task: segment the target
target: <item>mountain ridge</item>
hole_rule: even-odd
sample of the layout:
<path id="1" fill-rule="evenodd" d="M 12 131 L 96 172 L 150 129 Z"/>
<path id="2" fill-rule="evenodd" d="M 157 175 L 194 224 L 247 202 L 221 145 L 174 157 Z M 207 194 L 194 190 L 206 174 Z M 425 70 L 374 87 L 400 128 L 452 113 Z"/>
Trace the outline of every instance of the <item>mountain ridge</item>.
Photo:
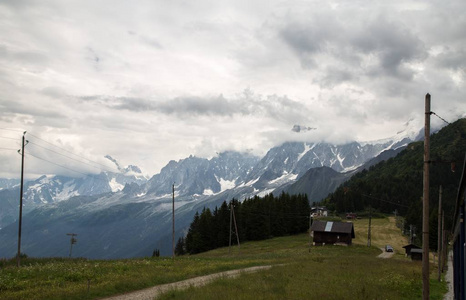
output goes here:
<path id="1" fill-rule="evenodd" d="M 390 140 L 378 145 L 362 145 L 356 142 L 340 145 L 321 143 L 288 142 L 273 148 L 262 158 L 239 152 L 223 152 L 210 159 L 200 158 L 193 156 L 177 161 L 170 161 L 160 172 L 144 182 L 132 181 L 121 184 L 115 192 L 108 182 L 117 177 L 101 177 L 104 188 L 91 190 L 88 195 L 81 193 L 67 200 L 44 203 L 26 211 L 24 222 L 24 248 L 27 255 L 46 256 L 67 241 L 56 241 L 50 237 L 54 236 L 61 240 L 68 230 L 79 232 L 79 242 L 86 247 L 76 247 L 76 254 L 92 258 L 107 258 L 128 257 L 148 255 L 155 248 L 160 249 L 162 254 L 170 254 L 171 226 L 172 188 L 175 187 L 176 209 L 176 236 L 184 235 L 195 211 L 207 207 L 212 208 L 234 198 L 241 200 L 256 195 L 262 196 L 298 181 L 310 170 L 324 166 L 336 168 L 341 171 L 355 170 L 375 155 L 381 153 L 391 147 L 403 147 L 407 140 Z M 10 217 L 10 223 L 0 229 L 0 238 L 9 242 L 0 246 L 0 253 L 14 255 L 15 243 L 14 234 L 17 223 Z M 14 201 L 4 201 L 9 205 L 14 207 Z M 127 244 L 138 245 L 137 249 Z M 92 236 L 99 236 L 98 241 Z"/>

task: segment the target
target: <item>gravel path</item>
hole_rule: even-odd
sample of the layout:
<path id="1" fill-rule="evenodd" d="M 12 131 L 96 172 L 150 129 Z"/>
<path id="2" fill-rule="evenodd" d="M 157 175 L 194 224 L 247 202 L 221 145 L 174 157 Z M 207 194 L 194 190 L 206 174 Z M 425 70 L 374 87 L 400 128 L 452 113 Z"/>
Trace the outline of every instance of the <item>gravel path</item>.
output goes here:
<path id="1" fill-rule="evenodd" d="M 384 248 L 380 248 L 382 251 L 382 253 L 376 257 L 380 258 L 391 258 L 394 254 L 396 252 L 386 252 Z"/>
<path id="2" fill-rule="evenodd" d="M 182 281 L 166 284 L 160 285 L 145 289 L 120 295 L 115 296 L 107 298 L 104 298 L 104 300 L 151 300 L 163 293 L 167 292 L 174 289 L 181 289 L 188 288 L 192 286 L 196 287 L 208 284 L 214 280 L 220 278 L 233 278 L 239 276 L 240 274 L 256 272 L 262 270 L 270 269 L 273 266 L 268 265 L 266 266 L 259 266 L 236 270 L 227 271 L 193 278 Z"/>
<path id="3" fill-rule="evenodd" d="M 447 270 L 447 271 L 445 275 L 445 280 L 447 281 L 448 287 L 448 291 L 444 296 L 444 300 L 453 300 L 454 298 L 453 276 L 453 263 L 452 261 L 453 253 L 451 250 L 448 255 Z"/>

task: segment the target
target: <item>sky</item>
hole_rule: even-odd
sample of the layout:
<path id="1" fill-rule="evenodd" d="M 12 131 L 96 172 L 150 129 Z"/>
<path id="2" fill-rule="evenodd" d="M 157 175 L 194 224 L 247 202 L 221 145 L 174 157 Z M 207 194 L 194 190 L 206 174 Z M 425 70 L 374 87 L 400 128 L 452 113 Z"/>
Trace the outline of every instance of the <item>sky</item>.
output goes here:
<path id="1" fill-rule="evenodd" d="M 146 175 L 154 175 L 171 160 L 178 160 L 192 155 L 209 158 L 223 151 L 234 150 L 262 156 L 271 148 L 287 141 L 329 142 L 339 144 L 351 141 L 367 141 L 387 138 L 402 130 L 407 122 L 421 129 L 424 121 L 424 100 L 426 92 L 432 94 L 432 111 L 451 123 L 466 114 L 466 4 L 465 0 L 439 1 L 353 1 L 198 0 L 194 1 L 50 0 L 0 0 L 0 178 L 19 178 L 21 158 L 16 151 L 26 130 L 25 176 L 31 178 L 46 174 L 79 175 L 110 167 L 111 163 L 103 156 L 110 155 L 124 165 L 138 165 Z M 437 125 L 444 122 L 434 116 L 432 122 Z"/>

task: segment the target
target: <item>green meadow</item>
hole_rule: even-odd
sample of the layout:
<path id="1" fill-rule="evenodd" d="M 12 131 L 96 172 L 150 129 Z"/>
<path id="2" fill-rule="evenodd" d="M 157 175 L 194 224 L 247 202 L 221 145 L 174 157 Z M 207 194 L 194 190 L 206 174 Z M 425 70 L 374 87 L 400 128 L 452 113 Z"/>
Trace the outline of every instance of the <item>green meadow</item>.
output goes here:
<path id="1" fill-rule="evenodd" d="M 297 235 L 241 244 L 241 247 L 223 248 L 195 255 L 172 258 L 144 258 L 120 260 L 96 260 L 53 258 L 41 259 L 28 258 L 23 260 L 21 268 L 15 267 L 15 261 L 0 261 L 0 299 L 95 299 L 195 277 L 230 270 L 262 265 L 274 265 L 271 269 L 248 274 L 232 279 L 219 279 L 205 286 L 171 291 L 163 295 L 157 299 L 422 299 L 421 263 L 408 260 L 401 252 L 400 246 L 404 241 L 392 218 L 373 219 L 372 239 L 372 247 L 367 247 L 367 220 L 358 220 L 354 222 L 356 235 L 355 243 L 350 247 L 338 246 L 310 247 L 308 234 Z M 446 284 L 434 281 L 437 269 L 432 265 L 431 299 L 441 299 L 446 291 Z M 385 243 L 392 243 L 398 253 L 389 259 L 376 258 Z"/>

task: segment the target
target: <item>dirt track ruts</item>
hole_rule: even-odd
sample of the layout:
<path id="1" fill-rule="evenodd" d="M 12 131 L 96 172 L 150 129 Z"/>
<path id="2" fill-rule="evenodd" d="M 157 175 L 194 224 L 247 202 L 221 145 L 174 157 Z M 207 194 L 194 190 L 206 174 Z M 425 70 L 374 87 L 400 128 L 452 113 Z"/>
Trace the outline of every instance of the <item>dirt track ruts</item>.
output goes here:
<path id="1" fill-rule="evenodd" d="M 104 298 L 104 300 L 131 300 L 151 300 L 163 293 L 176 289 L 181 289 L 188 288 L 191 286 L 195 287 L 205 285 L 211 282 L 216 279 L 221 278 L 232 278 L 241 275 L 239 274 L 256 272 L 262 270 L 270 269 L 273 266 L 268 265 L 266 266 L 259 266 L 242 269 L 234 270 L 227 271 L 203 276 L 193 278 L 177 282 L 166 284 L 159 285 L 141 290 L 120 295 Z"/>

